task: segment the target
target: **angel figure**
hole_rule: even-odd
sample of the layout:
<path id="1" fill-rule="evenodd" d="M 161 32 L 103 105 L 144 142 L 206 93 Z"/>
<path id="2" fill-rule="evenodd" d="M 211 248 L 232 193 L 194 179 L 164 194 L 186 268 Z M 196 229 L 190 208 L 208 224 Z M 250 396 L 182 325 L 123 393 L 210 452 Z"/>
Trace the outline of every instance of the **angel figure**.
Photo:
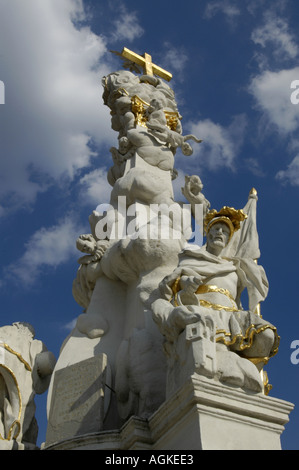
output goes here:
<path id="1" fill-rule="evenodd" d="M 167 143 L 175 152 L 178 147 L 181 147 L 182 153 L 186 156 L 191 156 L 193 152 L 191 145 L 186 141 L 192 140 L 198 143 L 202 143 L 202 140 L 191 134 L 184 136 L 175 131 L 171 130 L 167 126 L 160 123 L 156 121 L 151 123 L 150 119 L 147 123 L 147 126 L 151 134 L 155 137 L 160 141 L 166 144 Z"/>
<path id="2" fill-rule="evenodd" d="M 186 175 L 185 178 L 185 186 L 181 189 L 182 193 L 186 198 L 189 202 L 191 204 L 192 214 L 195 215 L 195 207 L 197 204 L 201 204 L 203 208 L 203 216 L 204 218 L 207 212 L 210 207 L 210 202 L 207 200 L 202 192 L 203 188 L 203 184 L 199 176 L 195 175 L 190 176 Z"/>

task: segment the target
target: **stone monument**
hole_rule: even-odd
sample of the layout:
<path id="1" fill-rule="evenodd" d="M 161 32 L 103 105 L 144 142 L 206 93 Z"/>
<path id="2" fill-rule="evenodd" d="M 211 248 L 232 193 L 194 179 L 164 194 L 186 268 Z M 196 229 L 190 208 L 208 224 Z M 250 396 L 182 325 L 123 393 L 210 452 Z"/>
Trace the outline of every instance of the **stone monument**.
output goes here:
<path id="1" fill-rule="evenodd" d="M 34 396 L 45 392 L 49 385 L 50 377 L 55 365 L 56 360 L 54 356 L 41 341 L 34 339 L 35 333 L 31 324 L 21 322 L 17 322 L 0 328 L 0 450 L 33 450 L 37 449 L 36 443 L 38 430 L 35 414 Z"/>
<path id="2" fill-rule="evenodd" d="M 120 55 L 125 59 L 127 68 L 110 74 L 103 79 L 103 100 L 111 112 L 111 127 L 117 134 L 116 145 L 110 149 L 112 164 L 107 176 L 112 188 L 109 203 L 99 205 L 89 217 L 90 233 L 81 235 L 77 241 L 77 248 L 84 254 L 79 259 L 79 269 L 73 283 L 73 296 L 83 310 L 73 330 L 63 343 L 51 380 L 48 396 L 48 431 L 43 449 L 279 449 L 281 432 L 294 405 L 268 396 L 270 387 L 264 367 L 278 349 L 279 339 L 275 326 L 261 317 L 259 309 L 268 292 L 268 283 L 264 268 L 257 262 L 260 256 L 256 219 L 257 192 L 251 189 L 246 206 L 239 210 L 225 205 L 217 211 L 202 193 L 203 186 L 199 175 L 187 175 L 182 192 L 189 204 L 174 200 L 172 181 L 176 176 L 175 157 L 177 150 L 188 158 L 202 139 L 193 135 L 184 135 L 174 93 L 168 84 L 171 74 L 152 63 L 151 55 L 140 56 L 125 48 Z M 202 244 L 202 237 L 194 235 L 192 216 L 199 233 L 206 236 L 206 244 Z M 248 307 L 242 308 L 241 294 L 248 290 Z"/>

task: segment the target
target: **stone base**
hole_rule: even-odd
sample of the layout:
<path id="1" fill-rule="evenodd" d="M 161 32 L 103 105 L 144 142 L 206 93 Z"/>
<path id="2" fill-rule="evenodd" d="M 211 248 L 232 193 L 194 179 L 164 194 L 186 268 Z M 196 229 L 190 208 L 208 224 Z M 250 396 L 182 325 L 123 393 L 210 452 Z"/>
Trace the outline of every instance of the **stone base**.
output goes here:
<path id="1" fill-rule="evenodd" d="M 229 387 L 203 377 L 192 376 L 181 389 L 171 397 L 147 420 L 131 417 L 120 430 L 90 434 L 59 442 L 44 448 L 46 450 L 182 450 L 281 450 L 280 436 L 284 429 L 284 425 L 289 421 L 289 414 L 295 406 L 285 401 L 260 394 L 249 394 L 238 388 Z"/>
<path id="2" fill-rule="evenodd" d="M 107 371 L 108 367 L 106 354 L 100 354 L 80 362 L 56 371 L 54 379 L 52 401 L 49 415 L 46 439 L 46 443 L 52 443 L 58 440 L 62 440 L 83 434 L 89 432 L 96 432 L 103 428 L 104 412 L 104 395 L 105 385 L 110 374 Z"/>
<path id="3" fill-rule="evenodd" d="M 39 447 L 34 444 L 30 443 L 25 443 L 19 442 L 15 440 L 0 440 L 0 451 L 7 450 L 11 451 L 14 450 L 40 450 Z"/>

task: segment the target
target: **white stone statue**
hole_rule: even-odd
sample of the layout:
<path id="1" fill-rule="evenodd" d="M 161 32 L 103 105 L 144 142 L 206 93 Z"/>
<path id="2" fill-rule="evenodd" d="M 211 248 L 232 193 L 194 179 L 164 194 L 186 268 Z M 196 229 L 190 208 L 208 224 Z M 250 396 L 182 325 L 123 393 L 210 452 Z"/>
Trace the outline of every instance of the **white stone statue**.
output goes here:
<path id="1" fill-rule="evenodd" d="M 181 188 L 183 194 L 191 205 L 192 214 L 195 216 L 195 209 L 197 205 L 202 205 L 203 217 L 205 217 L 210 207 L 210 202 L 206 198 L 202 192 L 204 186 L 199 176 L 195 175 L 190 176 L 186 175 L 185 178 L 185 184 L 183 188 Z"/>
<path id="2" fill-rule="evenodd" d="M 182 153 L 187 156 L 192 155 L 193 151 L 192 146 L 186 141 L 192 140 L 198 143 L 202 143 L 202 140 L 191 134 L 190 135 L 182 136 L 177 132 L 168 128 L 167 123 L 164 124 L 162 120 L 161 120 L 156 117 L 157 111 L 155 110 L 149 117 L 148 121 L 146 124 L 149 129 L 151 134 L 159 140 L 159 141 L 169 145 L 174 153 L 179 146 L 182 150 Z M 154 114 L 154 118 L 150 117 Z"/>
<path id="3" fill-rule="evenodd" d="M 121 71 L 114 72 L 103 78 L 102 83 L 104 88 L 103 99 L 104 103 L 112 110 L 112 120 L 115 112 L 115 104 L 119 98 L 126 96 L 132 97 L 137 95 L 143 102 L 148 103 L 155 98 L 162 102 L 164 107 L 173 112 L 177 112 L 177 105 L 175 99 L 173 90 L 163 81 L 160 78 L 147 75 L 137 76 L 130 71 L 120 70 Z"/>
<path id="4" fill-rule="evenodd" d="M 78 270 L 76 279 L 73 282 L 73 295 L 78 304 L 82 306 L 85 310 L 88 307 L 96 281 L 102 273 L 100 264 L 99 262 L 109 244 L 109 240 L 96 240 L 92 234 L 84 234 L 79 237 L 76 244 L 78 250 L 87 254 L 77 259 L 80 266 Z"/>
<path id="5" fill-rule="evenodd" d="M 124 175 L 126 162 L 129 159 L 134 155 L 136 149 L 132 145 L 132 144 L 126 136 L 119 137 L 119 148 L 111 147 L 110 151 L 111 153 L 114 165 L 109 169 L 107 177 L 108 181 L 113 187 L 116 181 L 116 180 L 120 178 Z"/>
<path id="6" fill-rule="evenodd" d="M 182 192 L 189 203 L 197 223 L 202 224 L 196 210 L 200 205 L 202 217 L 207 221 L 207 245 L 203 248 L 188 245 L 191 223 L 187 230 L 181 222 L 183 218 L 183 204 L 175 202 L 172 181 L 176 173 L 174 166 L 176 150 L 180 149 L 185 156 L 192 154 L 192 148 L 187 141 L 202 142 L 196 136 L 183 134 L 180 116 L 172 89 L 159 78 L 147 73 L 139 77 L 128 71 L 119 71 L 104 77 L 103 101 L 111 110 L 111 126 L 117 133 L 117 144 L 111 148 L 112 165 L 108 172 L 108 181 L 112 187 L 107 208 L 102 213 L 94 211 L 89 218 L 91 233 L 79 236 L 76 247 L 85 254 L 79 260 L 80 266 L 73 284 L 73 296 L 83 310 L 77 319 L 75 327 L 64 342 L 50 383 L 48 398 L 48 415 L 51 419 L 50 439 L 55 441 L 55 425 L 59 427 L 58 438 L 63 439 L 63 428 L 60 415 L 67 412 L 60 403 L 59 413 L 55 407 L 55 397 L 66 390 L 71 380 L 76 383 L 79 372 L 87 361 L 96 360 L 104 378 L 101 418 L 97 424 L 82 418 L 82 430 L 85 434 L 120 428 L 132 415 L 147 418 L 155 412 L 167 397 L 194 374 L 257 392 L 263 389 L 260 370 L 277 348 L 277 330 L 255 313 L 256 306 L 266 297 L 268 286 L 264 271 L 255 261 L 259 256 L 255 223 L 255 198 L 253 194 L 243 212 L 225 207 L 222 211 L 209 211 L 210 203 L 202 193 L 203 185 L 198 175 L 186 176 Z M 245 287 L 249 292 L 249 308 L 243 311 L 240 302 L 240 293 Z M 84 395 L 86 410 L 93 407 L 92 394 L 87 389 Z M 84 408 L 77 405 L 76 414 L 84 417 Z M 70 437 L 72 424 L 68 422 L 66 438 Z M 159 211 L 153 215 L 152 206 L 159 205 Z M 120 209 L 120 200 L 125 202 Z M 134 211 L 139 214 L 135 219 Z"/>
<path id="7" fill-rule="evenodd" d="M 38 430 L 35 414 L 35 407 L 34 398 L 35 394 L 43 394 L 48 388 L 50 379 L 56 360 L 53 354 L 49 352 L 41 341 L 34 339 L 35 333 L 33 327 L 27 323 L 18 322 L 0 328 L 0 449 L 6 450 L 35 448 Z"/>
<path id="8" fill-rule="evenodd" d="M 265 299 L 268 291 L 268 282 L 263 268 L 252 258 L 249 250 L 245 256 L 230 248 L 236 244 L 234 238 L 242 223 L 242 231 L 247 233 L 251 246 L 256 245 L 256 237 L 251 238 L 252 230 L 251 210 L 248 223 L 251 224 L 251 232 L 246 229 L 247 215 L 242 211 L 237 211 L 233 208 L 225 207 L 218 212 L 214 210 L 209 212 L 206 217 L 207 244 L 199 249 L 191 246 L 183 251 L 177 268 L 160 283 L 161 297 L 152 304 L 154 318 L 166 340 L 166 349 L 170 364 L 169 375 L 169 390 L 173 391 L 179 386 L 181 367 L 189 353 L 188 345 L 197 338 L 197 344 L 193 346 L 193 370 L 190 374 L 195 372 L 237 386 L 257 392 L 263 391 L 263 383 L 259 372 L 268 361 L 277 351 L 279 340 L 275 327 L 257 314 L 258 304 Z M 245 288 L 248 292 L 248 310 L 243 310 L 241 303 L 241 293 Z M 183 374 L 183 381 L 187 377 Z M 256 251 L 256 246 L 251 249 Z"/>
<path id="9" fill-rule="evenodd" d="M 55 374 L 85 360 L 103 354 L 107 357 L 107 366 L 111 372 L 111 381 L 108 385 L 117 393 L 108 397 L 108 389 L 105 390 L 104 425 L 108 429 L 116 429 L 131 415 L 150 416 L 165 399 L 166 359 L 163 350 L 163 338 L 152 317 L 151 304 L 159 294 L 159 282 L 177 266 L 179 253 L 186 242 L 180 228 L 176 229 L 181 235 L 178 239 L 164 239 L 162 235 L 164 228 L 173 228 L 175 216 L 166 209 L 172 205 L 179 217 L 182 211 L 181 206 L 174 201 L 172 179 L 175 174 L 174 165 L 174 156 L 177 146 L 160 140 L 151 133 L 146 125 L 147 121 L 158 121 L 169 127 L 174 134 L 180 136 L 182 132 L 179 113 L 172 89 L 158 78 L 146 74 L 139 77 L 128 71 L 119 71 L 104 78 L 103 102 L 111 109 L 111 126 L 117 132 L 118 145 L 111 148 L 113 164 L 108 173 L 108 180 L 112 187 L 108 212 L 104 215 L 94 211 L 90 217 L 91 234 L 79 236 L 76 247 L 86 255 L 79 259 L 80 266 L 73 284 L 73 296 L 83 309 L 74 329 L 63 343 L 50 386 L 48 400 L 48 416 L 54 416 L 52 407 L 55 402 Z M 129 230 L 132 221 L 128 215 L 124 228 L 125 235 L 121 238 L 117 230 L 112 236 L 113 230 L 101 234 L 98 228 L 113 219 L 117 227 L 123 216 L 119 209 L 119 201 L 121 197 L 125 199 L 125 210 L 137 209 L 144 212 L 145 218 L 140 218 L 133 232 Z M 165 204 L 163 211 L 154 218 L 163 223 L 157 227 L 154 238 L 142 236 L 150 229 L 153 220 L 149 217 L 151 204 Z"/>
<path id="10" fill-rule="evenodd" d="M 126 71 L 121 71 L 110 75 L 103 79 L 104 91 L 103 98 L 105 103 L 111 110 L 111 120 L 112 128 L 119 132 L 119 138 L 126 136 L 139 154 L 148 163 L 167 171 L 172 170 L 174 161 L 173 156 L 179 146 L 184 155 L 192 155 L 193 149 L 187 141 L 191 139 L 198 143 L 202 141 L 192 135 L 183 136 L 180 121 L 181 117 L 178 112 L 174 94 L 170 87 L 156 77 L 142 76 L 139 80 L 133 73 Z M 149 132 L 136 128 L 136 124 L 145 127 Z"/>

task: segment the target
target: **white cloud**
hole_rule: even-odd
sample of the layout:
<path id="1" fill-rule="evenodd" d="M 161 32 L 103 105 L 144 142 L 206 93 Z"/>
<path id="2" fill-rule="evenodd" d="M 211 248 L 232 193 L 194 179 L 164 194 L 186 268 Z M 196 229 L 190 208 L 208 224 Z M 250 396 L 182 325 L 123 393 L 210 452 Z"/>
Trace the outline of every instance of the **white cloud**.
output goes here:
<path id="1" fill-rule="evenodd" d="M 83 204 L 92 204 L 96 208 L 100 204 L 105 203 L 109 203 L 110 199 L 110 195 L 112 188 L 107 180 L 107 170 L 104 168 L 99 168 L 87 174 L 81 178 L 80 183 L 81 187 L 80 196 L 80 202 Z"/>
<path id="2" fill-rule="evenodd" d="M 5 273 L 6 279 L 10 279 L 21 283 L 26 286 L 32 286 L 38 279 L 46 267 L 54 269 L 71 259 L 77 253 L 76 246 L 76 240 L 80 234 L 85 231 L 78 226 L 73 216 L 69 215 L 56 225 L 48 228 L 43 227 L 33 234 L 25 245 L 25 252 L 21 258 L 5 268 Z"/>
<path id="3" fill-rule="evenodd" d="M 103 106 L 101 98 L 102 91 L 101 77 L 109 72 L 105 64 L 106 43 L 103 37 L 95 35 L 88 27 L 77 24 L 73 24 L 72 20 L 82 21 L 84 17 L 83 1 L 79 0 L 8 0 L 0 0 L 1 15 L 0 38 L 0 48 L 1 76 L 6 86 L 6 103 L 2 108 L 3 121 L 0 127 L 0 150 L 1 154 L 0 171 L 2 178 L 0 188 L 0 197 L 4 198 L 7 204 L 19 206 L 34 202 L 38 192 L 46 189 L 51 181 L 65 177 L 72 178 L 77 170 L 88 165 L 94 154 L 91 148 L 91 142 L 98 144 L 112 142 L 112 132 L 110 128 L 109 110 Z"/>
<path id="4" fill-rule="evenodd" d="M 277 173 L 276 178 L 282 182 L 283 183 L 288 183 L 292 185 L 293 186 L 299 186 L 299 155 L 297 155 L 290 164 L 286 170 L 282 170 Z"/>
<path id="5" fill-rule="evenodd" d="M 292 94 L 291 84 L 295 79 L 299 77 L 299 67 L 287 70 L 281 70 L 277 72 L 266 71 L 252 79 L 249 88 L 250 93 L 254 96 L 258 109 L 262 112 L 264 119 L 269 125 L 274 126 L 280 133 L 284 134 L 291 133 L 297 130 L 299 125 L 299 106 L 291 103 L 291 92 Z"/>
<path id="6" fill-rule="evenodd" d="M 176 170 L 178 171 L 177 178 L 176 177 L 173 181 L 173 184 L 174 200 L 179 202 L 180 201 L 184 201 L 184 197 L 182 194 L 181 188 L 183 188 L 185 184 L 185 173 L 180 169 Z"/>
<path id="7" fill-rule="evenodd" d="M 260 160 L 254 157 L 249 157 L 244 160 L 245 165 L 248 170 L 254 175 L 258 177 L 262 177 L 266 176 L 265 172 L 264 171 L 261 167 Z"/>
<path id="8" fill-rule="evenodd" d="M 144 31 L 138 21 L 137 12 L 128 12 L 124 4 L 120 4 L 117 9 L 120 16 L 120 18 L 115 20 L 112 26 L 113 30 L 111 36 L 114 41 L 121 41 L 126 40 L 131 42 L 135 39 L 140 37 L 143 35 Z"/>
<path id="9" fill-rule="evenodd" d="M 259 15 L 263 12 L 264 12 L 266 8 L 269 8 L 268 12 L 269 11 L 282 15 L 289 6 L 289 0 L 271 0 L 271 3 L 268 2 L 268 0 L 246 0 L 247 5 L 246 6 L 249 13 L 253 15 Z"/>
<path id="10" fill-rule="evenodd" d="M 264 16 L 264 23 L 256 28 L 251 34 L 251 38 L 254 43 L 259 45 L 264 49 L 268 46 L 273 46 L 273 53 L 276 59 L 282 60 L 289 59 L 295 59 L 298 55 L 299 49 L 294 38 L 294 36 L 289 30 L 289 26 L 287 22 L 284 18 L 276 16 L 275 14 L 268 10 Z"/>
<path id="11" fill-rule="evenodd" d="M 207 4 L 205 11 L 205 16 L 208 20 L 209 19 L 213 17 L 218 13 L 220 13 L 224 14 L 227 19 L 230 23 L 238 16 L 241 14 L 240 9 L 236 6 L 235 2 L 233 2 L 229 0 L 222 0 L 220 1 L 212 1 Z"/>
<path id="12" fill-rule="evenodd" d="M 298 151 L 299 143 L 297 138 L 299 126 L 299 104 L 292 104 L 291 97 L 294 90 L 291 86 L 292 82 L 299 78 L 299 67 L 287 70 L 281 70 L 277 72 L 267 71 L 252 79 L 249 89 L 255 99 L 257 108 L 261 111 L 261 126 L 264 134 L 273 131 L 278 132 L 281 137 L 288 138 L 288 152 Z M 299 154 L 293 158 L 286 170 L 282 170 L 277 173 L 276 179 L 283 183 L 288 183 L 294 186 L 299 185 Z"/>
<path id="13" fill-rule="evenodd" d="M 163 54 L 163 64 L 162 66 L 168 70 L 173 74 L 175 74 L 175 78 L 181 78 L 184 71 L 187 63 L 189 59 L 187 52 L 184 47 L 176 47 L 169 43 L 170 42 L 165 42 L 164 45 L 165 52 Z"/>
<path id="14" fill-rule="evenodd" d="M 209 170 L 217 170 L 223 167 L 227 167 L 234 171 L 236 157 L 243 142 L 245 129 L 247 124 L 247 120 L 245 115 L 239 115 L 234 117 L 230 125 L 225 127 L 208 119 L 203 120 L 196 123 L 192 123 L 188 125 L 192 134 L 193 134 L 204 141 L 200 144 L 193 144 L 195 158 L 200 160 Z"/>
<path id="15" fill-rule="evenodd" d="M 75 328 L 77 321 L 77 317 L 75 318 L 69 322 L 63 325 L 62 325 L 61 329 L 64 330 L 68 330 L 66 331 L 70 332 Z"/>

